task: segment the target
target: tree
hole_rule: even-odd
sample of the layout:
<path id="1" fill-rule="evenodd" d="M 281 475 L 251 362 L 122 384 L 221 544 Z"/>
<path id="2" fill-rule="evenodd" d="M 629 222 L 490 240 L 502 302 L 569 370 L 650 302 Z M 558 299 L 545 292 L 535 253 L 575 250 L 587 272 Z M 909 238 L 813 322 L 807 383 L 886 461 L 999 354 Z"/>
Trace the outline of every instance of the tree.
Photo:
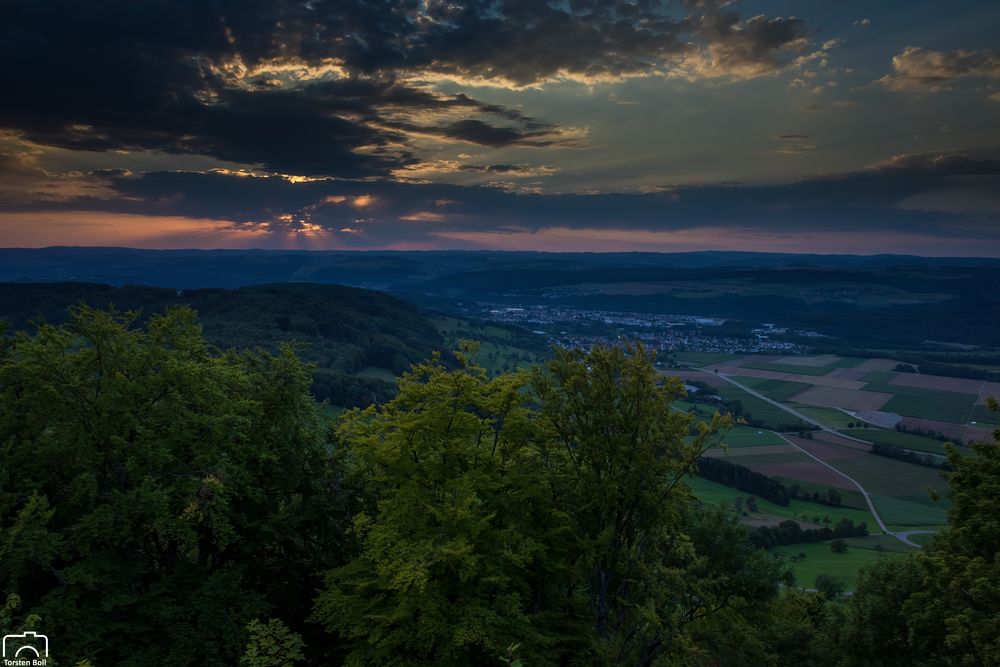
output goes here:
<path id="1" fill-rule="evenodd" d="M 246 624 L 275 605 L 297 623 L 305 619 L 317 569 L 336 563 L 344 549 L 336 477 L 328 452 L 324 424 L 308 391 L 310 370 L 290 353 L 211 353 L 191 310 L 178 307 L 138 328 L 135 316 L 79 308 L 65 326 L 41 326 L 36 336 L 18 334 L 0 369 L 0 590 L 19 592 L 25 609 L 44 618 L 46 632 L 59 637 L 60 655 L 69 662 L 89 658 L 97 664 L 144 665 L 188 665 L 195 654 L 203 665 L 233 665 L 243 650 Z"/>
<path id="2" fill-rule="evenodd" d="M 844 592 L 844 586 L 842 582 L 829 575 L 823 574 L 818 574 L 815 580 L 814 586 L 819 593 L 828 599 L 834 599 Z"/>
<path id="3" fill-rule="evenodd" d="M 534 624 L 543 597 L 542 584 L 558 566 L 561 549 L 555 542 L 568 539 L 565 518 L 555 510 L 544 473 L 544 457 L 562 457 L 560 450 L 540 451 L 523 373 L 488 378 L 486 371 L 470 362 L 474 347 L 458 355 L 462 367 L 448 371 L 437 358 L 417 366 L 399 378 L 399 396 L 383 406 L 352 411 L 343 418 L 337 432 L 353 473 L 365 480 L 368 503 L 354 519 L 353 530 L 361 544 L 361 554 L 350 563 L 329 572 L 315 607 L 314 618 L 349 643 L 349 665 L 447 665 L 494 664 L 509 646 L 518 642 L 527 665 L 551 661 L 555 639 L 543 638 Z"/>
<path id="4" fill-rule="evenodd" d="M 304 659 L 303 649 L 304 643 L 300 635 L 292 632 L 280 620 L 271 618 L 266 624 L 254 619 L 246 628 L 249 638 L 246 649 L 240 660 L 240 667 L 293 667 L 295 663 Z"/>
<path id="5" fill-rule="evenodd" d="M 834 553 L 845 553 L 848 549 L 848 545 L 846 541 L 842 539 L 836 539 L 830 542 L 830 550 Z"/>

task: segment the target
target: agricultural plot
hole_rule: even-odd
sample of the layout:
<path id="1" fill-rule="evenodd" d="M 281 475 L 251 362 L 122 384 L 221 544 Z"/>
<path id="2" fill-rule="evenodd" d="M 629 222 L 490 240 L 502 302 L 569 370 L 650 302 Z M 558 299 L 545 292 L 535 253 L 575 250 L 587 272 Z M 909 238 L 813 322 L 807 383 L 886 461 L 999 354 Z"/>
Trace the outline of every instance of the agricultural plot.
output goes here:
<path id="1" fill-rule="evenodd" d="M 847 591 L 853 591 L 857 585 L 857 575 L 862 566 L 880 558 L 895 558 L 900 556 L 899 552 L 877 551 L 874 547 L 866 548 L 857 545 L 849 546 L 845 553 L 835 553 L 831 550 L 828 542 L 813 544 L 788 545 L 774 548 L 772 552 L 781 554 L 795 575 L 797 586 L 803 588 L 813 588 L 817 575 L 824 574 L 830 576 L 842 583 Z M 805 558 L 798 560 L 792 559 L 799 554 L 804 554 Z"/>
<path id="2" fill-rule="evenodd" d="M 809 406 L 792 403 L 791 405 L 794 409 L 826 426 L 837 429 L 846 429 L 848 423 L 855 423 L 857 420 L 850 415 L 836 408 Z"/>
<path id="3" fill-rule="evenodd" d="M 859 457 L 838 459 L 830 462 L 833 466 L 856 480 L 870 493 L 885 496 L 914 496 L 925 495 L 928 488 L 933 489 L 941 495 L 946 495 L 947 485 L 937 469 L 870 454 L 865 454 Z"/>
<path id="4" fill-rule="evenodd" d="M 767 370 L 800 375 L 821 376 L 837 368 L 852 368 L 863 362 L 863 359 L 844 357 L 822 366 L 794 363 L 785 363 L 761 361 L 751 361 L 742 363 L 741 367 L 763 370 Z"/>
<path id="5" fill-rule="evenodd" d="M 754 389 L 772 399 L 780 401 L 785 401 L 797 394 L 809 388 L 811 385 L 801 382 L 795 382 L 782 380 L 758 378 L 741 376 L 736 376 L 732 378 L 738 382 Z"/>
<path id="6" fill-rule="evenodd" d="M 898 374 L 894 372 L 883 370 L 877 370 L 873 371 L 870 371 L 860 378 L 865 382 L 884 383 L 889 383 Z"/>
<path id="7" fill-rule="evenodd" d="M 970 421 L 974 421 L 981 425 L 989 425 L 1000 426 L 1000 411 L 992 411 L 985 405 L 975 405 L 970 415 Z"/>
<path id="8" fill-rule="evenodd" d="M 907 386 L 896 384 L 867 383 L 865 387 L 865 391 L 892 393 L 893 397 L 880 408 L 885 412 L 895 412 L 904 416 L 958 423 L 966 423 L 977 400 L 978 395 Z"/>
<path id="9" fill-rule="evenodd" d="M 793 425 L 796 430 L 804 427 L 800 420 L 779 407 L 775 406 L 732 385 L 727 383 L 727 385 L 718 387 L 719 395 L 726 400 L 739 400 L 745 412 L 746 412 L 754 419 L 761 419 L 768 425 L 774 427 L 781 425 Z"/>
<path id="10" fill-rule="evenodd" d="M 944 443 L 935 439 L 919 435 L 892 430 L 870 427 L 866 429 L 843 430 L 844 433 L 875 442 L 882 442 L 917 451 L 938 454 L 944 454 Z"/>
<path id="11" fill-rule="evenodd" d="M 869 512 L 848 507 L 832 507 L 802 500 L 791 500 L 788 506 L 781 506 L 755 496 L 755 501 L 759 511 L 755 513 L 746 512 L 745 519 L 764 521 L 771 519 L 774 525 L 781 520 L 797 520 L 806 527 L 815 527 L 826 525 L 826 518 L 832 525 L 844 517 L 857 523 L 866 522 L 870 530 L 877 530 L 877 524 Z M 737 489 L 698 477 L 684 479 L 692 491 L 702 502 L 711 505 L 724 505 L 733 509 L 737 498 L 745 500 L 750 494 Z"/>
<path id="12" fill-rule="evenodd" d="M 700 367 L 739 359 L 741 355 L 705 352 L 678 352 L 674 354 L 678 362 L 688 365 Z"/>
<path id="13" fill-rule="evenodd" d="M 794 396 L 796 402 L 823 407 L 838 408 L 858 411 L 889 410 L 884 406 L 893 399 L 893 394 L 853 389 L 847 389 L 825 386 L 815 386 Z"/>
<path id="14" fill-rule="evenodd" d="M 752 448 L 764 446 L 781 446 L 790 449 L 785 441 L 772 431 L 743 426 L 735 426 L 723 435 L 722 441 L 726 445 L 733 448 Z"/>
<path id="15" fill-rule="evenodd" d="M 945 507 L 937 505 L 931 505 L 902 498 L 877 495 L 873 495 L 873 502 L 886 524 L 895 529 L 918 528 L 943 525 L 947 523 L 947 511 Z"/>

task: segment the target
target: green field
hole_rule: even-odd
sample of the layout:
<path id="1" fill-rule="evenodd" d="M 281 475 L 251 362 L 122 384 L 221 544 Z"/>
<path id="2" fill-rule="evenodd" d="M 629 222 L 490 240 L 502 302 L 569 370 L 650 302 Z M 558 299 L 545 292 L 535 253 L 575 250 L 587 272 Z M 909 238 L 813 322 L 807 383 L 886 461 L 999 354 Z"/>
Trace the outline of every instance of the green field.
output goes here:
<path id="1" fill-rule="evenodd" d="M 888 412 L 895 412 L 901 415 L 956 423 L 965 423 L 969 418 L 977 399 L 977 395 L 870 382 L 863 387 L 863 390 L 890 393 L 894 395 L 880 410 Z"/>
<path id="2" fill-rule="evenodd" d="M 880 515 L 887 525 L 895 527 L 914 527 L 937 526 L 947 523 L 947 513 L 946 508 L 940 505 L 925 504 L 914 495 L 914 500 L 877 495 L 873 495 L 872 499 Z"/>
<path id="3" fill-rule="evenodd" d="M 865 382 L 878 383 L 887 383 L 895 377 L 897 373 L 893 371 L 883 370 L 876 370 L 868 373 L 861 379 Z"/>
<path id="4" fill-rule="evenodd" d="M 742 384 L 748 386 L 774 400 L 785 401 L 797 394 L 813 386 L 806 383 L 772 379 L 757 378 L 738 376 L 734 376 L 733 379 Z"/>
<path id="5" fill-rule="evenodd" d="M 700 367 L 713 364 L 726 362 L 735 359 L 740 358 L 740 355 L 721 353 L 699 352 L 678 352 L 673 356 L 681 363 L 690 366 Z"/>
<path id="6" fill-rule="evenodd" d="M 1000 426 L 1000 412 L 989 410 L 988 406 L 984 405 L 975 405 L 971 413 L 969 419 L 978 423 L 976 424 L 987 426 Z"/>
<path id="7" fill-rule="evenodd" d="M 739 400 L 745 412 L 746 412 L 754 419 L 761 419 L 769 426 L 776 426 L 780 424 L 796 424 L 796 429 L 806 427 L 792 415 L 782 409 L 767 402 L 731 384 L 718 387 L 719 395 L 728 400 Z"/>
<path id="8" fill-rule="evenodd" d="M 856 588 L 858 571 L 864 565 L 878 558 L 890 558 L 899 557 L 899 552 L 878 551 L 873 547 L 877 542 L 871 544 L 870 548 L 858 546 L 857 542 L 844 553 L 832 553 L 828 542 L 812 544 L 788 545 L 774 548 L 772 552 L 783 555 L 795 575 L 797 586 L 804 588 L 813 588 L 816 577 L 821 574 L 826 574 L 842 582 L 847 590 L 851 591 Z M 805 558 L 799 561 L 791 561 L 792 557 L 800 553 L 805 554 Z"/>
<path id="9" fill-rule="evenodd" d="M 862 438 L 870 441 L 887 443 L 915 451 L 944 454 L 944 442 L 924 436 L 893 430 L 870 427 L 866 429 L 840 429 L 843 433 Z"/>
<path id="10" fill-rule="evenodd" d="M 773 445 L 787 445 L 786 441 L 772 431 L 752 428 L 745 426 L 735 426 L 723 435 L 723 443 L 729 447 L 740 448 Z"/>
<path id="11" fill-rule="evenodd" d="M 834 408 L 807 406 L 799 404 L 791 403 L 790 406 L 807 416 L 827 426 L 838 429 L 846 429 L 848 423 L 855 423 L 857 419 L 842 411 Z"/>
<path id="12" fill-rule="evenodd" d="M 789 506 L 781 506 L 761 498 L 756 498 L 759 513 L 748 513 L 747 518 L 765 519 L 770 518 L 781 520 L 790 519 L 823 525 L 825 518 L 829 518 L 831 523 L 835 523 L 842 518 L 848 518 L 857 523 L 866 522 L 870 530 L 878 531 L 877 524 L 869 512 L 846 507 L 831 507 L 803 500 L 791 500 Z M 689 477 L 684 480 L 699 499 L 710 505 L 723 505 L 732 508 L 737 497 L 743 499 L 752 494 L 698 477 Z"/>
<path id="13" fill-rule="evenodd" d="M 806 493 L 821 492 L 826 491 L 829 487 L 821 484 L 775 475 L 771 476 L 782 482 L 785 486 L 790 488 L 793 485 L 798 485 L 801 490 Z M 860 492 L 854 490 L 838 489 L 842 499 L 844 506 L 851 508 L 867 511 L 867 504 Z"/>
<path id="14" fill-rule="evenodd" d="M 826 374 L 835 369 L 842 368 L 852 368 L 866 360 L 860 358 L 844 357 L 830 364 L 823 366 L 814 366 L 794 364 L 786 364 L 771 362 L 752 361 L 742 364 L 741 367 L 759 370 L 767 370 L 792 374 L 815 376 L 821 376 Z"/>
<path id="15" fill-rule="evenodd" d="M 857 480 L 869 493 L 887 496 L 912 496 L 925 495 L 928 487 L 934 489 L 939 493 L 946 493 L 947 485 L 943 479 L 939 470 L 872 454 L 867 454 L 856 458 L 846 458 L 828 461 L 832 466 Z"/>

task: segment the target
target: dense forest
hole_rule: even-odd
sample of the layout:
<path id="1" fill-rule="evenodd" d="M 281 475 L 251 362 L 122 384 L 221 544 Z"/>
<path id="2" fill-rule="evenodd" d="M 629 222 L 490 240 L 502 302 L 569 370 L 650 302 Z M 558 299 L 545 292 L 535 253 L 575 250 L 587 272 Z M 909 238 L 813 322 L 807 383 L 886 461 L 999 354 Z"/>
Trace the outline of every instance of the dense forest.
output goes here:
<path id="1" fill-rule="evenodd" d="M 493 376 L 473 364 L 474 348 L 457 352 L 453 366 L 432 355 L 402 373 L 396 397 L 330 420 L 313 400 L 310 369 L 289 346 L 238 351 L 211 344 L 192 310 L 183 304 L 141 318 L 78 306 L 67 321 L 0 339 L 0 590 L 5 594 L 0 620 L 2 634 L 32 630 L 48 634 L 60 665 L 126 666 L 433 665 L 1000 665 L 1000 452 L 997 445 L 973 444 L 968 458 L 950 450 L 951 524 L 917 555 L 877 560 L 865 569 L 850 599 L 795 589 L 781 560 L 755 544 L 731 510 L 701 506 L 685 482 L 725 421 L 718 418 L 688 438 L 690 417 L 667 407 L 684 392 L 678 379 L 663 379 L 642 347 L 557 352 L 544 366 Z"/>
<path id="2" fill-rule="evenodd" d="M 81 303 L 98 308 L 114 307 L 121 312 L 139 312 L 140 322 L 175 305 L 186 305 L 198 311 L 206 340 L 219 349 L 253 349 L 259 347 L 275 353 L 282 343 L 295 343 L 298 356 L 316 366 L 311 390 L 318 398 L 339 406 L 361 406 L 391 398 L 396 392 L 394 384 L 383 379 L 356 375 L 365 367 L 377 367 L 398 375 L 412 364 L 442 350 L 443 340 L 433 323 L 410 304 L 383 293 L 334 285 L 295 283 L 251 286 L 237 289 L 199 289 L 183 290 L 134 286 L 115 287 L 88 283 L 28 284 L 0 284 L 0 319 L 6 320 L 13 329 L 24 329 L 39 321 L 58 323 L 65 320 L 68 307 Z"/>

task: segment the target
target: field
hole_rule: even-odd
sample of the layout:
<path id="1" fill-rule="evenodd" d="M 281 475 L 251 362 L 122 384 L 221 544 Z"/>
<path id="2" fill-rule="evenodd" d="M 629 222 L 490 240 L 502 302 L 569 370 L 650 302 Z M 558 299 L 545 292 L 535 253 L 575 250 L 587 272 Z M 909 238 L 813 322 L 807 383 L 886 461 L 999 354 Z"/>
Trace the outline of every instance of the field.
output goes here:
<path id="1" fill-rule="evenodd" d="M 777 547 L 771 551 L 783 555 L 795 575 L 797 586 L 804 588 L 813 588 L 817 575 L 824 574 L 832 577 L 844 584 L 846 590 L 851 591 L 856 588 L 858 571 L 860 567 L 878 558 L 891 558 L 899 556 L 899 552 L 879 551 L 874 548 L 878 542 L 865 543 L 863 539 L 852 544 L 845 553 L 832 553 L 828 542 L 812 544 L 802 544 Z M 791 559 L 798 554 L 805 554 L 805 559 L 795 561 Z"/>
<path id="2" fill-rule="evenodd" d="M 890 393 L 894 395 L 881 409 L 887 412 L 895 412 L 901 415 L 957 423 L 966 423 L 978 398 L 977 394 L 970 394 L 908 386 L 892 383 L 869 383 L 864 386 L 867 391 Z"/>
<path id="3" fill-rule="evenodd" d="M 780 424 L 795 425 L 796 430 L 805 426 L 797 418 L 778 407 L 752 395 L 733 385 L 718 386 L 719 395 L 728 400 L 738 400 L 746 412 L 754 419 L 760 419 L 770 426 L 776 426 Z"/>
<path id="4" fill-rule="evenodd" d="M 845 433 L 874 442 L 880 442 L 892 444 L 897 446 L 916 451 L 940 454 L 944 454 L 944 442 L 924 436 L 893 430 L 870 427 L 865 429 L 841 429 Z"/>
<path id="5" fill-rule="evenodd" d="M 871 530 L 878 530 L 876 522 L 869 512 L 847 507 L 833 507 L 802 500 L 790 500 L 789 507 L 781 506 L 761 498 L 755 498 L 759 512 L 746 514 L 745 519 L 770 522 L 775 524 L 782 520 L 790 519 L 798 521 L 806 527 L 817 527 L 825 524 L 824 519 L 828 518 L 832 524 L 843 518 L 848 518 L 857 523 L 866 522 Z M 738 498 L 745 499 L 751 494 L 698 477 L 685 478 L 685 481 L 699 499 L 710 505 L 722 504 L 728 507 L 734 507 L 734 501 Z"/>
<path id="6" fill-rule="evenodd" d="M 785 401 L 789 399 L 793 396 L 809 388 L 809 384 L 800 382 L 739 376 L 735 376 L 733 379 L 742 384 L 748 386 L 774 400 Z"/>
<path id="7" fill-rule="evenodd" d="M 741 364 L 742 367 L 763 370 L 768 370 L 795 374 L 821 376 L 826 374 L 835 369 L 842 368 L 852 368 L 862 363 L 863 359 L 851 358 L 837 358 L 832 362 L 822 366 L 800 363 L 783 363 L 753 360 Z"/>
<path id="8" fill-rule="evenodd" d="M 445 340 L 445 349 L 456 349 L 462 340 L 479 340 L 479 350 L 475 361 L 492 375 L 542 362 L 543 357 L 539 350 L 539 342 L 530 338 L 528 333 L 516 333 L 510 329 L 484 323 L 471 322 L 449 317 L 439 316 L 434 319 L 434 324 Z"/>
<path id="9" fill-rule="evenodd" d="M 726 362 L 740 358 L 740 355 L 719 353 L 699 352 L 676 352 L 675 356 L 679 363 L 691 366 L 700 367 L 712 364 Z"/>

